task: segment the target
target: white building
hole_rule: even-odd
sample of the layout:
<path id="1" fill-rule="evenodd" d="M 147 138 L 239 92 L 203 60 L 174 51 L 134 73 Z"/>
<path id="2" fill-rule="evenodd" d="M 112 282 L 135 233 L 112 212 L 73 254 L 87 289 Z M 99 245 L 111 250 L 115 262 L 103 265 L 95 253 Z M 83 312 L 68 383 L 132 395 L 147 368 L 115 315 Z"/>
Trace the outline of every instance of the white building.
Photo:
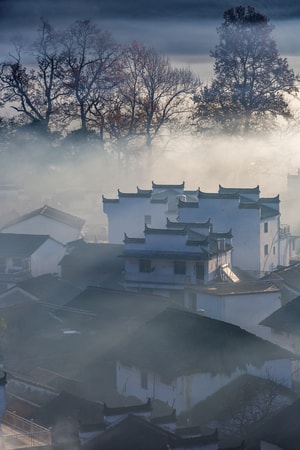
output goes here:
<path id="1" fill-rule="evenodd" d="M 279 196 L 271 198 L 261 198 L 259 187 L 251 188 L 225 188 L 220 185 L 217 193 L 205 193 L 200 190 L 186 191 L 183 183 L 179 185 L 159 185 L 152 183 L 152 190 L 142 190 L 138 188 L 136 193 L 122 193 L 118 190 L 118 199 L 103 198 L 103 209 L 108 218 L 108 241 L 114 243 L 121 243 L 125 232 L 129 236 L 142 238 L 145 224 L 157 228 L 164 228 L 167 219 L 185 223 L 205 222 L 210 219 L 213 224 L 215 232 L 232 229 L 233 245 L 232 266 L 237 267 L 247 272 L 249 276 L 258 278 L 274 270 L 279 266 L 287 266 L 295 253 L 295 243 L 296 237 L 291 235 L 289 226 L 280 224 Z"/>
<path id="2" fill-rule="evenodd" d="M 177 413 L 190 410 L 194 405 L 208 397 L 233 380 L 246 373 L 266 378 L 270 373 L 280 383 L 288 387 L 292 386 L 291 354 L 285 350 L 249 333 L 234 325 L 219 321 L 181 310 L 167 309 L 134 333 L 120 346 L 117 356 L 116 378 L 118 392 L 124 396 L 134 396 L 144 402 L 148 398 L 161 400 L 176 409 Z"/>
<path id="3" fill-rule="evenodd" d="M 193 311 L 211 318 L 223 321 L 237 325 L 263 338 L 268 338 L 269 334 L 264 327 L 260 325 L 261 321 L 281 307 L 281 293 L 279 288 L 269 281 L 254 280 L 254 281 L 231 283 L 214 283 L 214 285 L 190 287 L 185 291 L 184 298 L 184 305 Z"/>
<path id="4" fill-rule="evenodd" d="M 0 233 L 7 233 L 30 234 L 38 235 L 39 234 L 45 235 L 47 234 L 57 241 L 65 244 L 81 237 L 81 232 L 85 222 L 83 219 L 77 217 L 46 205 L 20 217 L 8 223 L 0 229 Z"/>
<path id="5" fill-rule="evenodd" d="M 134 237 L 129 237 L 125 234 L 123 255 L 125 259 L 124 284 L 127 289 L 135 290 L 146 289 L 155 294 L 168 295 L 173 290 L 182 290 L 187 286 L 210 283 L 221 276 L 221 268 L 225 266 L 230 270 L 231 264 L 232 238 L 231 231 L 224 233 L 213 233 L 211 222 L 189 224 L 185 223 L 172 222 L 168 220 L 166 228 L 155 228 L 145 225 L 144 238 Z"/>
<path id="6" fill-rule="evenodd" d="M 209 216 L 214 224 L 215 232 L 225 228 L 231 228 L 234 237 L 233 242 L 234 251 L 232 258 L 232 266 L 241 268 L 257 278 L 274 270 L 279 266 L 288 266 L 293 254 L 293 243 L 295 238 L 291 235 L 288 228 L 281 229 L 280 223 L 279 196 L 272 198 L 261 198 L 259 187 L 251 188 L 225 188 L 220 185 L 217 193 L 206 193 L 199 190 L 197 202 L 184 202 L 179 199 L 178 210 L 178 221 L 181 222 L 206 220 Z"/>
<path id="7" fill-rule="evenodd" d="M 48 235 L 21 234 L 7 233 L 0 233 L 0 282 L 3 283 L 13 284 L 26 279 L 48 273 L 60 273 L 60 268 L 59 263 L 65 252 L 65 248 L 63 244 L 53 239 Z"/>
<path id="8" fill-rule="evenodd" d="M 177 219 L 178 210 L 177 206 L 179 198 L 191 201 L 197 199 L 197 190 L 193 191 L 188 191 L 184 190 L 184 183 L 177 185 L 160 185 L 152 182 L 152 189 L 146 190 L 138 188 L 136 193 L 124 193 L 118 190 L 118 198 L 109 199 L 103 196 L 103 210 L 108 219 L 108 242 L 119 244 L 123 242 L 124 232 L 132 236 L 143 237 L 144 228 L 145 224 L 160 228 L 164 227 L 167 219 L 173 220 Z"/>

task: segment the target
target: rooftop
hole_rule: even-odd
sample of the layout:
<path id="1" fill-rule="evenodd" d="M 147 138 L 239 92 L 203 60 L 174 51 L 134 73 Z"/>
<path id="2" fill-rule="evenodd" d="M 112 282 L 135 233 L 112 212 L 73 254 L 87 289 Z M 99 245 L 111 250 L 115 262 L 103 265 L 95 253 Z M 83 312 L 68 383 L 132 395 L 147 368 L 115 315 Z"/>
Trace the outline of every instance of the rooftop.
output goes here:
<path id="1" fill-rule="evenodd" d="M 47 241 L 51 236 L 47 235 L 19 234 L 9 233 L 0 233 L 0 256 L 5 257 L 12 256 L 24 257 L 28 257 L 32 255 L 39 247 Z"/>
<path id="2" fill-rule="evenodd" d="M 80 231 L 85 223 L 85 220 L 78 217 L 49 206 L 45 205 L 40 208 L 19 217 L 6 224 L 2 229 L 4 229 L 8 227 L 19 223 L 40 215 L 58 222 L 71 226 Z"/>
<path id="3" fill-rule="evenodd" d="M 276 359 L 294 358 L 292 354 L 271 343 L 264 340 L 234 325 L 178 309 L 168 308 L 147 323 L 126 339 L 117 350 L 117 357 L 120 361 L 173 378 L 180 375 L 198 372 L 209 373 L 232 373 L 238 368 L 242 368 L 249 364 L 260 366 L 266 361 Z"/>

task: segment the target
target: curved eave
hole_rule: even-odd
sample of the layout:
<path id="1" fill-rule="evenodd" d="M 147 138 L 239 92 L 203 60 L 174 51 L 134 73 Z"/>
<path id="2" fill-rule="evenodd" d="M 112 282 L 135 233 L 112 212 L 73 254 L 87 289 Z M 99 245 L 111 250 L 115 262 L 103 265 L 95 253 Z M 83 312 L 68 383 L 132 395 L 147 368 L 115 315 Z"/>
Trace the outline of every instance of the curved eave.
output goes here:
<path id="1" fill-rule="evenodd" d="M 145 224 L 145 228 L 144 233 L 149 235 L 150 234 L 155 234 L 160 235 L 158 234 L 165 235 L 186 235 L 187 233 L 187 228 L 184 226 L 178 229 L 174 229 L 162 228 L 164 229 L 156 228 L 151 228 L 146 225 L 148 224 Z"/>
<path id="2" fill-rule="evenodd" d="M 145 243 L 145 238 L 140 238 L 128 237 L 126 233 L 124 233 L 124 237 L 123 241 L 125 244 L 134 243 L 142 244 Z"/>
<path id="3" fill-rule="evenodd" d="M 258 194 L 260 193 L 260 189 L 258 184 L 256 187 L 250 188 L 226 188 L 219 184 L 219 191 L 217 191 L 221 194 L 225 193 L 238 194 L 246 193 L 249 194 Z"/>
<path id="4" fill-rule="evenodd" d="M 102 199 L 103 203 L 119 203 L 119 199 L 111 199 L 105 198 L 102 194 Z"/>
<path id="5" fill-rule="evenodd" d="M 153 192 L 149 191 L 142 193 L 127 193 L 121 192 L 118 188 L 118 197 L 121 198 L 150 198 Z"/>
<path id="6" fill-rule="evenodd" d="M 198 195 L 198 199 L 210 199 L 229 200 L 234 199 L 238 200 L 240 197 L 241 196 L 237 193 L 207 193 L 199 190 Z"/>
<path id="7" fill-rule="evenodd" d="M 152 181 L 152 188 L 155 189 L 184 189 L 185 184 L 184 180 L 181 184 L 157 184 Z"/>
<path id="8" fill-rule="evenodd" d="M 210 217 L 206 222 L 183 222 L 171 221 L 167 216 L 167 225 L 165 225 L 169 228 L 181 228 L 184 226 L 188 227 L 189 228 L 210 228 L 211 226 L 211 221 Z"/>

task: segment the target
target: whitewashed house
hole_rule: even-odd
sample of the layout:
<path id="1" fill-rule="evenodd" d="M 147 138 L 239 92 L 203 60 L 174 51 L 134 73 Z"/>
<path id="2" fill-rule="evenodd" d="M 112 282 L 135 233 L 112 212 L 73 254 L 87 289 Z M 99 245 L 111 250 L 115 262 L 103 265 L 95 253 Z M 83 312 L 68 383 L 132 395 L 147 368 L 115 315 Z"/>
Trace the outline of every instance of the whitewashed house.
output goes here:
<path id="1" fill-rule="evenodd" d="M 118 190 L 118 198 L 109 199 L 103 196 L 103 212 L 107 215 L 108 221 L 108 242 L 118 244 L 123 243 L 124 233 L 142 238 L 145 224 L 155 227 L 164 227 L 167 219 L 176 220 L 178 212 L 177 204 L 179 198 L 191 200 L 197 200 L 197 190 L 193 191 L 186 191 L 184 188 L 184 183 L 176 185 L 164 185 L 152 183 L 152 189 L 144 190 L 137 187 L 137 193 L 125 193 Z"/>
<path id="2" fill-rule="evenodd" d="M 131 335 L 119 348 L 116 355 L 116 376 L 118 392 L 124 396 L 134 396 L 143 401 L 149 398 L 162 400 L 178 412 L 188 411 L 199 402 L 205 399 L 233 380 L 246 373 L 262 377 L 268 377 L 270 373 L 280 383 L 288 387 L 292 386 L 292 356 L 289 352 L 246 331 L 237 326 L 178 309 L 167 309 Z"/>
<path id="3" fill-rule="evenodd" d="M 279 196 L 271 198 L 261 198 L 259 187 L 251 188 L 225 188 L 220 185 L 217 193 L 206 193 L 199 190 L 197 202 L 186 202 L 179 200 L 178 209 L 178 221 L 188 222 L 201 221 L 210 217 L 216 230 L 231 228 L 234 237 L 233 244 L 234 250 L 232 260 L 233 267 L 239 267 L 255 277 L 258 278 L 280 266 L 287 266 L 294 255 L 295 248 L 294 244 L 295 237 L 291 235 L 288 226 L 281 227 L 280 223 Z"/>
<path id="4" fill-rule="evenodd" d="M 132 290 L 148 290 L 155 294 L 169 295 L 173 290 L 182 290 L 187 286 L 200 284 L 206 284 L 220 277 L 221 267 L 231 267 L 232 236 L 231 231 L 224 233 L 213 233 L 210 221 L 192 224 L 172 222 L 168 219 L 166 228 L 155 228 L 145 225 L 144 238 L 134 237 L 129 237 L 125 234 L 123 255 L 125 260 L 124 283 L 126 288 Z"/>
<path id="5" fill-rule="evenodd" d="M 278 345 L 292 352 L 300 357 L 300 329 L 299 325 L 300 321 L 300 296 L 298 296 L 278 309 L 263 320 L 262 319 L 261 324 L 266 330 L 268 339 Z M 296 381 L 300 381 L 300 361 L 296 359 L 293 363 L 293 377 Z"/>
<path id="6" fill-rule="evenodd" d="M 13 284 L 26 279 L 48 273 L 55 273 L 59 274 L 60 270 L 59 263 L 65 253 L 65 249 L 64 245 L 47 235 L 22 234 L 6 233 L 0 233 L 0 282 L 3 283 Z"/>
<path id="7" fill-rule="evenodd" d="M 253 281 L 241 281 L 234 283 L 214 283 L 213 285 L 189 287 L 186 290 L 184 296 L 184 305 L 189 309 L 200 314 L 237 325 L 263 338 L 268 338 L 269 334 L 265 328 L 259 323 L 272 313 L 281 307 L 281 291 L 275 284 L 270 281 L 255 280 Z"/>
<path id="8" fill-rule="evenodd" d="M 30 234 L 38 235 L 39 234 L 45 235 L 47 234 L 57 241 L 65 244 L 81 237 L 81 234 L 85 221 L 80 218 L 64 212 L 45 204 L 44 206 L 15 219 L 1 228 L 0 233 L 7 233 Z"/>
<path id="9" fill-rule="evenodd" d="M 279 196 L 268 198 L 260 197 L 259 185 L 254 188 L 225 188 L 220 185 L 217 193 L 205 193 L 199 189 L 192 191 L 186 191 L 183 183 L 179 185 L 159 185 L 152 182 L 152 190 L 142 190 L 138 188 L 136 193 L 123 193 L 118 191 L 118 199 L 108 199 L 103 196 L 103 210 L 108 218 L 108 241 L 121 244 L 124 233 L 130 236 L 142 238 L 145 224 L 157 228 L 164 228 L 166 220 L 188 223 L 205 222 L 210 219 L 214 226 L 214 232 L 232 229 L 234 251 L 232 258 L 232 266 L 237 267 L 247 272 L 250 277 L 258 278 L 274 270 L 279 266 L 287 266 L 295 255 L 296 249 L 295 242 L 297 237 L 292 235 L 288 225 L 281 225 L 280 221 Z"/>

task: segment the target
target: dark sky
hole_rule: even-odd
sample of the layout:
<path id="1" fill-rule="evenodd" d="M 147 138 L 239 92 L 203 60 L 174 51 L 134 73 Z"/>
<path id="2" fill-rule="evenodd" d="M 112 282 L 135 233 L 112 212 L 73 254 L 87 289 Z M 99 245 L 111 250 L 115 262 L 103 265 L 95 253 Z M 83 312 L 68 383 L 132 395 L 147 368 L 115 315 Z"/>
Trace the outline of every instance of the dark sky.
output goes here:
<path id="1" fill-rule="evenodd" d="M 189 65 L 192 69 L 199 70 L 198 63 L 202 65 L 205 58 L 206 63 L 214 64 L 208 54 L 217 41 L 216 27 L 221 23 L 224 11 L 230 7 L 242 4 L 248 5 L 249 1 L 240 0 L 236 3 L 231 0 L 0 0 L 0 59 L 5 58 L 10 49 L 10 41 L 12 37 L 20 36 L 25 40 L 32 41 L 37 29 L 41 17 L 49 20 L 52 25 L 61 26 L 79 19 L 90 19 L 99 24 L 102 29 L 110 31 L 115 39 L 120 43 L 128 43 L 135 39 L 153 47 L 166 54 L 179 65 Z M 275 23 L 276 36 L 280 53 L 284 56 L 291 56 L 290 63 L 297 72 L 300 65 L 298 60 L 300 36 L 300 24 L 294 20 L 300 17 L 300 3 L 293 0 L 252 0 L 251 5 L 269 17 L 271 21 Z M 210 76 L 211 68 L 202 77 Z"/>

